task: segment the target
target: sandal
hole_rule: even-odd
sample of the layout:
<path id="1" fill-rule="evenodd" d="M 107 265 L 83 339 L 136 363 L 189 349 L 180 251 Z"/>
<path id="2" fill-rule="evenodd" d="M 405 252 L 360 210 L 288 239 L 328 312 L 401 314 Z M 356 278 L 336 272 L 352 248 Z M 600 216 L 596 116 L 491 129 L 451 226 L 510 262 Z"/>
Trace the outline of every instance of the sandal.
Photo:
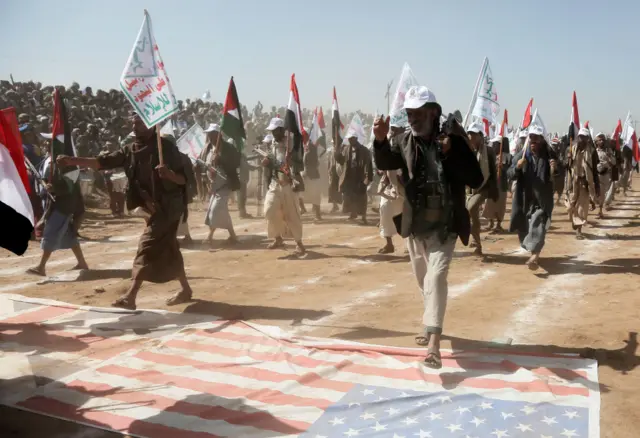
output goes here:
<path id="1" fill-rule="evenodd" d="M 429 344 L 431 333 L 427 332 L 425 328 L 425 331 L 421 334 L 415 337 L 415 343 L 420 346 L 426 346 Z"/>
<path id="2" fill-rule="evenodd" d="M 121 309 L 132 310 L 136 310 L 136 306 L 135 301 L 132 302 L 128 297 L 124 296 L 117 299 L 117 300 L 112 303 L 112 307 L 123 308 Z"/>
<path id="3" fill-rule="evenodd" d="M 427 351 L 427 355 L 424 360 L 424 364 L 428 367 L 434 369 L 441 369 L 442 367 L 442 362 L 441 357 L 439 351 L 431 350 L 433 349 L 428 349 Z"/>
<path id="4" fill-rule="evenodd" d="M 378 254 L 391 254 L 395 252 L 395 248 L 392 246 L 385 246 L 378 250 Z"/>
<path id="5" fill-rule="evenodd" d="M 182 291 L 177 293 L 168 299 L 166 300 L 166 304 L 170 306 L 177 305 L 189 302 L 192 300 L 192 293 L 190 292 L 184 292 Z"/>
<path id="6" fill-rule="evenodd" d="M 41 271 L 36 268 L 30 268 L 26 270 L 27 275 L 28 274 L 35 275 L 44 277 L 46 275 L 44 271 Z"/>

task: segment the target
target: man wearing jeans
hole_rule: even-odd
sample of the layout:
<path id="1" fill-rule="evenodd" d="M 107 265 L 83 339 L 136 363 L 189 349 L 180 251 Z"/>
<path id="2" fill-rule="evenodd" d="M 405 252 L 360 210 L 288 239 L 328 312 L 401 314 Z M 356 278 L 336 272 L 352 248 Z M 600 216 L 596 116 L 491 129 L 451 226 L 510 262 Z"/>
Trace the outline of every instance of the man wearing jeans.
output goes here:
<path id="1" fill-rule="evenodd" d="M 465 205 L 465 186 L 476 188 L 482 184 L 483 176 L 476 158 L 468 145 L 464 131 L 451 114 L 441 130 L 440 124 L 441 108 L 432 92 L 424 86 L 414 86 L 407 91 L 404 104 L 411 130 L 400 136 L 397 143 L 392 146 L 387 138 L 389 131 L 389 118 L 377 118 L 374 125 L 374 156 L 377 168 L 384 171 L 402 170 L 401 182 L 405 192 L 402 214 L 393 218 L 399 233 L 406 240 L 414 273 L 423 296 L 425 310 L 423 316 L 424 332 L 415 338 L 417 343 L 428 347 L 425 365 L 434 368 L 441 368 L 440 343 L 448 293 L 447 276 L 457 237 L 466 245 L 470 234 L 470 221 Z"/>

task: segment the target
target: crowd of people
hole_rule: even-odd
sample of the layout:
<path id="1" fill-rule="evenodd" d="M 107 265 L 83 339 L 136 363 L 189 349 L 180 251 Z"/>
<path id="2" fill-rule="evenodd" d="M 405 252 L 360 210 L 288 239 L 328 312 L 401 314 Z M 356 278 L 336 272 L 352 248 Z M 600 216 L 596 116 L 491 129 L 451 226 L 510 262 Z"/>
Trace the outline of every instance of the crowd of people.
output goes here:
<path id="1" fill-rule="evenodd" d="M 210 200 L 204 222 L 209 228 L 209 242 L 218 228 L 229 231 L 228 244 L 238 243 L 228 205 L 232 192 L 245 193 L 238 212 L 245 216 L 247 169 L 259 170 L 259 198 L 264 200 L 264 216 L 271 249 L 284 248 L 286 239 L 293 239 L 298 257 L 306 256 L 302 217 L 310 203 L 315 219 L 322 219 L 322 193 L 326 195 L 334 213 L 340 209 L 351 220 L 367 225 L 367 210 L 372 207 L 378 215 L 380 234 L 384 241 L 379 253 L 394 253 L 393 236 L 403 237 L 424 302 L 423 332 L 416 337 L 416 344 L 428 347 L 427 366 L 441 368 L 440 343 L 447 299 L 447 276 L 457 240 L 474 248 L 476 256 L 483 256 L 481 216 L 488 221 L 487 233 L 516 233 L 522 247 L 531 254 L 525 266 L 537 271 L 555 205 L 564 202 L 577 239 L 584 239 L 582 231 L 591 210 L 602 218 L 616 196 L 624 196 L 630 187 L 634 162 L 631 149 L 616 139 L 580 126 L 572 136 L 552 137 L 534 122 L 520 130 L 512 150 L 507 137 L 487 137 L 484 124 L 474 121 L 464 127 L 460 112 L 445 115 L 433 92 L 422 85 L 409 88 L 403 104 L 409 126 L 397 125 L 388 118 L 359 115 L 373 125 L 371 144 L 365 146 L 359 133 L 348 129 L 343 138 L 328 125 L 329 149 L 310 139 L 294 154 L 286 140 L 285 108 L 264 112 L 260 102 L 250 113 L 243 107 L 248 141 L 255 137 L 254 162 L 222 137 L 220 125 L 222 105 L 200 100 L 180 102 L 181 109 L 174 121 L 180 131 L 196 122 L 206 128 L 207 143 L 195 163 L 177 149 L 174 135 L 165 135 L 161 140 L 162 157 L 153 130 L 147 127 L 118 91 L 99 92 L 73 84 L 66 92 L 69 117 L 77 147 L 77 157 L 57 156 L 55 172 L 61 175 L 72 166 L 103 172 L 119 169 L 126 178 L 126 206 L 129 211 L 140 210 L 147 221 L 134 262 L 132 283 L 129 291 L 112 305 L 135 310 L 138 291 L 143 282 L 179 281 L 182 289 L 167 301 L 171 305 L 186 302 L 192 298 L 177 237 L 182 234 L 189 238 L 187 205 L 197 192 Z M 83 211 L 77 187 L 47 176 L 45 205 L 41 263 L 28 271 L 33 275 L 45 275 L 45 266 L 53 250 L 72 249 L 78 260 L 77 269 L 87 268 L 77 237 Z M 53 88 L 34 83 L 11 84 L 3 81 L 0 105 L 16 107 L 27 158 L 36 155 L 39 132 L 50 132 Z M 509 196 L 512 204 L 508 231 L 502 228 Z M 118 199 L 118 214 L 123 214 L 124 193 Z M 303 116 L 309 125 L 314 112 L 305 111 Z M 320 183 L 322 174 L 327 176 L 326 187 Z"/>

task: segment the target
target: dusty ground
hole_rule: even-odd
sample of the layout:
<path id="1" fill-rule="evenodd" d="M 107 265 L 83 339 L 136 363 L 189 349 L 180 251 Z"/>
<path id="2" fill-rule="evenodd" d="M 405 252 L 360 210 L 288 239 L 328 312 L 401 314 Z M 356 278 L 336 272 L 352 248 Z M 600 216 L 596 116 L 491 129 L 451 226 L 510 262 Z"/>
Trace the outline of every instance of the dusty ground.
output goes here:
<path id="1" fill-rule="evenodd" d="M 477 258 L 459 244 L 449 277 L 450 295 L 445 331 L 449 339 L 445 345 L 480 347 L 486 342 L 511 338 L 518 348 L 567 352 L 586 352 L 599 358 L 602 399 L 601 418 L 602 438 L 640 437 L 640 413 L 635 405 L 640 402 L 640 371 L 635 334 L 640 328 L 640 247 L 640 191 L 619 198 L 605 220 L 593 220 L 585 242 L 574 239 L 564 207 L 557 207 L 539 271 L 536 275 L 524 267 L 526 256 L 519 250 L 515 235 L 485 236 L 485 258 Z M 392 345 L 413 346 L 413 337 L 420 328 L 422 306 L 401 240 L 396 237 L 396 255 L 379 257 L 375 252 L 382 244 L 376 228 L 349 224 L 343 216 L 328 216 L 319 224 L 305 217 L 304 235 L 311 255 L 305 260 L 291 259 L 293 245 L 284 250 L 266 251 L 264 220 L 234 220 L 243 243 L 232 250 L 222 247 L 227 232 L 217 231 L 218 245 L 212 250 L 197 243 L 183 252 L 196 301 L 172 310 L 207 313 L 279 326 L 298 333 Z M 0 291 L 96 306 L 107 306 L 128 287 L 129 269 L 143 223 L 138 218 L 112 219 L 105 210 L 92 210 L 81 233 L 91 240 L 82 244 L 90 266 L 103 271 L 89 273 L 72 282 L 64 281 L 65 271 L 75 264 L 71 252 L 56 253 L 49 262 L 48 275 L 61 275 L 58 282 L 36 286 L 37 279 L 23 273 L 26 268 L 36 263 L 41 252 L 34 243 L 22 259 L 0 252 Z M 67 437 L 104 438 L 118 435 L 3 408 L 0 412 L 0 437 Z M 173 283 L 164 285 L 145 285 L 139 296 L 138 308 L 164 308 L 164 302 L 179 286 Z M 204 238 L 203 206 L 193 205 L 190 221 L 193 237 Z"/>

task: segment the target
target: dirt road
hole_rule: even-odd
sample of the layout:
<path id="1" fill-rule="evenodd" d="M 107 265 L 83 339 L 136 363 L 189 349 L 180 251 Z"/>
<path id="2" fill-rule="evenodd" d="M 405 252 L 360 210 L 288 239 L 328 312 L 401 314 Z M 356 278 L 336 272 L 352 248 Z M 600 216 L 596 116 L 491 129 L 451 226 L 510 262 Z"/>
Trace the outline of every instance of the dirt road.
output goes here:
<path id="1" fill-rule="evenodd" d="M 640 402 L 640 373 L 634 333 L 640 330 L 640 191 L 625 198 L 620 196 L 603 221 L 591 216 L 586 241 L 576 241 L 563 206 L 554 211 L 553 226 L 542 254 L 541 269 L 535 274 L 524 268 L 525 257 L 514 235 L 489 235 L 483 232 L 485 257 L 479 259 L 459 243 L 449 277 L 450 297 L 445 325 L 446 347 L 481 347 L 487 342 L 512 339 L 517 348 L 561 352 L 584 352 L 599 358 L 602 399 L 601 418 L 602 437 L 620 438 L 640 436 L 640 415 L 635 404 Z M 349 223 L 343 216 L 328 216 L 317 224 L 305 216 L 304 240 L 310 251 L 306 260 L 292 259 L 293 245 L 274 251 L 266 250 L 266 226 L 263 219 L 239 220 L 234 212 L 235 227 L 242 241 L 237 247 L 225 248 L 226 231 L 217 231 L 217 244 L 212 250 L 198 242 L 182 251 L 196 301 L 171 310 L 207 313 L 230 319 L 241 319 L 279 326 L 296 333 L 390 345 L 413 346 L 413 338 L 420 329 L 422 305 L 401 239 L 395 238 L 396 254 L 389 256 L 376 255 L 383 242 L 376 228 Z M 23 273 L 27 267 L 35 265 L 41 252 L 35 243 L 22 258 L 0 252 L 0 291 L 94 306 L 107 306 L 128 287 L 131 263 L 144 222 L 138 218 L 113 219 L 103 209 L 90 212 L 82 234 L 91 240 L 82 243 L 90 267 L 98 271 L 66 272 L 76 263 L 71 252 L 55 253 L 47 268 L 49 276 L 58 276 L 46 285 L 36 284 L 40 279 Z M 4 437 L 75 437 L 98 438 L 119 436 L 25 413 L 0 409 L 0 435 Z M 179 288 L 177 282 L 164 285 L 144 285 L 138 299 L 138 308 L 165 308 L 164 300 Z M 206 234 L 201 206 L 195 205 L 190 218 L 193 237 L 201 240 Z"/>

